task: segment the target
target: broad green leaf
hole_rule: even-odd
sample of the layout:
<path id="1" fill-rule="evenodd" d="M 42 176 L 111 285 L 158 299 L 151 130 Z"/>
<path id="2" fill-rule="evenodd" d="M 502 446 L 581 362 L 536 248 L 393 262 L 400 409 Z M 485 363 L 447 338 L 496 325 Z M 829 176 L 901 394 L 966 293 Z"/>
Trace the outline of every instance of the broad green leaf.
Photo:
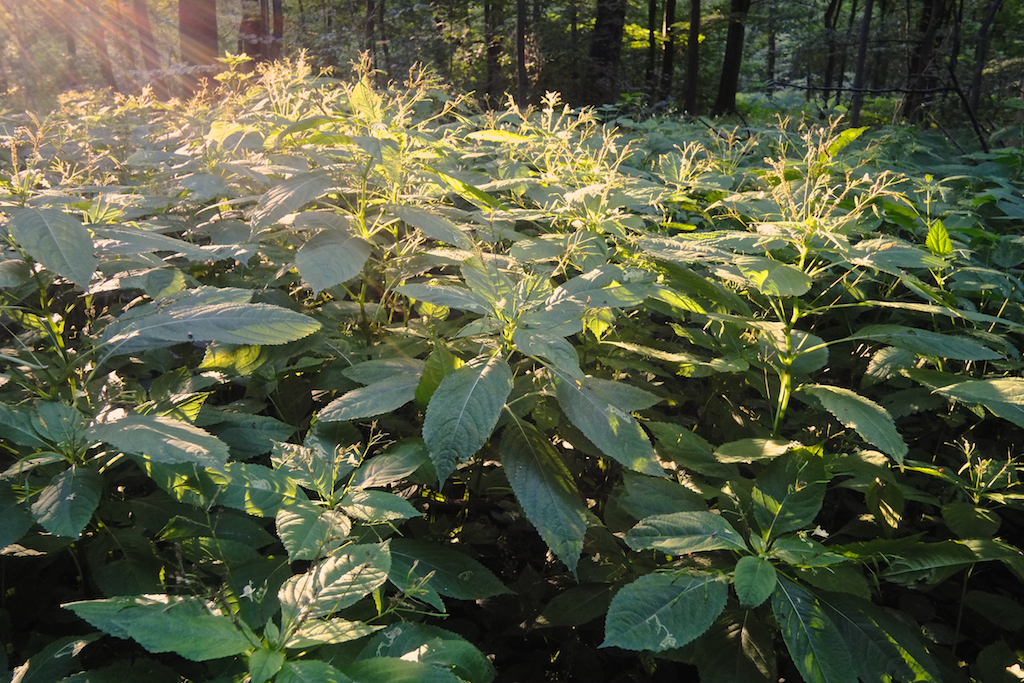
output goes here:
<path id="1" fill-rule="evenodd" d="M 857 675 L 843 637 L 817 599 L 805 589 L 779 575 L 776 589 L 772 596 L 772 608 L 791 658 L 806 683 L 857 683 Z"/>
<path id="2" fill-rule="evenodd" d="M 941 677 L 935 663 L 919 640 L 901 621 L 865 600 L 858 599 L 848 595 L 833 595 L 819 599 L 819 604 L 823 607 L 841 635 L 851 656 L 851 661 L 861 681 L 875 681 L 882 683 L 892 680 L 909 681 L 939 681 Z"/>
<path id="3" fill-rule="evenodd" d="M 502 467 L 515 495 L 530 521 L 555 555 L 567 566 L 574 576 L 582 550 L 587 526 L 588 511 L 582 502 L 573 477 L 548 439 L 530 424 L 517 419 L 505 427 L 501 442 Z"/>
<path id="4" fill-rule="evenodd" d="M 758 475 L 752 492 L 753 512 L 758 525 L 767 538 L 774 538 L 791 531 L 797 530 L 810 525 L 821 508 L 828 479 L 822 458 L 804 451 L 789 453 L 771 461 Z"/>
<path id="5" fill-rule="evenodd" d="M 383 491 L 365 490 L 352 490 L 345 494 L 339 503 L 346 514 L 363 523 L 370 525 L 381 524 L 420 516 L 423 514 L 417 510 L 405 499 L 395 494 Z"/>
<path id="6" fill-rule="evenodd" d="M 415 392 L 415 404 L 421 409 L 425 409 L 441 382 L 448 373 L 465 364 L 463 360 L 452 353 L 444 343 L 436 343 L 427 360 Z"/>
<path id="7" fill-rule="evenodd" d="M 890 559 L 889 567 L 882 572 L 882 576 L 897 583 L 908 585 L 933 584 L 977 562 L 978 558 L 970 548 L 963 544 L 952 541 L 943 541 L 932 543 L 905 543 Z"/>
<path id="8" fill-rule="evenodd" d="M 322 617 L 350 606 L 384 583 L 392 566 L 388 542 L 380 544 L 354 545 L 348 546 L 310 569 L 306 573 L 288 578 L 277 593 L 282 606 L 282 626 L 295 623 L 299 619 Z"/>
<path id="9" fill-rule="evenodd" d="M 474 683 L 489 683 L 496 675 L 493 665 L 476 647 L 460 636 L 440 628 L 420 623 L 405 622 L 393 624 L 382 631 L 367 644 L 360 655 L 359 660 L 388 657 L 434 665 L 452 671 L 462 679 Z"/>
<path id="10" fill-rule="evenodd" d="M 462 263 L 461 272 L 466 283 L 472 291 L 482 299 L 496 312 L 500 312 L 510 308 L 513 301 L 516 297 L 515 287 L 511 280 L 499 269 L 496 261 L 473 256 L 467 259 Z"/>
<path id="11" fill-rule="evenodd" d="M 588 308 L 616 307 L 621 308 L 639 305 L 651 291 L 653 286 L 653 278 L 650 274 L 627 269 L 616 265 L 606 265 L 586 272 L 567 281 L 554 290 L 546 302 L 547 306 L 571 302 L 580 304 Z"/>
<path id="12" fill-rule="evenodd" d="M 517 328 L 513 335 L 513 342 L 523 354 L 544 360 L 561 372 L 575 380 L 582 382 L 585 376 L 579 365 L 579 357 L 573 345 L 563 337 L 522 328 Z"/>
<path id="13" fill-rule="evenodd" d="M 295 255 L 295 265 L 303 279 L 315 293 L 353 279 L 360 273 L 372 250 L 371 245 L 364 240 L 339 231 L 325 230 L 319 232 L 302 245 Z"/>
<path id="14" fill-rule="evenodd" d="M 38 451 L 31 457 L 19 460 L 13 464 L 6 470 L 0 473 L 0 481 L 19 478 L 37 468 L 47 465 L 60 462 L 65 461 L 65 457 L 60 454 L 50 451 Z"/>
<path id="15" fill-rule="evenodd" d="M 396 538 L 391 541 L 392 570 L 389 578 L 401 590 L 406 591 L 427 578 L 426 588 L 433 594 L 460 600 L 478 600 L 509 592 L 496 576 L 480 563 L 449 545 L 443 545 L 424 541 Z M 431 604 L 443 610 L 443 606 L 427 600 Z"/>
<path id="16" fill-rule="evenodd" d="M 350 621 L 338 618 L 306 621 L 293 635 L 286 644 L 287 648 L 303 649 L 325 644 L 333 644 L 347 642 L 358 639 L 384 628 L 380 625 L 371 625 L 356 621 Z"/>
<path id="17" fill-rule="evenodd" d="M 665 476 L 656 454 L 646 434 L 633 416 L 619 407 L 609 403 L 586 386 L 563 374 L 554 371 L 557 401 L 567 417 L 601 452 L 628 468 L 654 476 Z"/>
<path id="18" fill-rule="evenodd" d="M 742 552 L 749 552 L 746 544 L 742 537 L 721 515 L 703 511 L 694 511 L 658 515 L 646 518 L 633 527 L 626 535 L 626 544 L 635 550 L 648 549 L 655 549 L 670 555 L 675 555 L 714 550 L 730 550 Z"/>
<path id="19" fill-rule="evenodd" d="M 831 413 L 845 426 L 853 429 L 866 441 L 877 447 L 894 459 L 897 463 L 901 463 L 908 452 L 908 448 L 889 413 L 879 405 L 853 391 L 842 387 L 816 384 L 801 386 L 800 391 L 810 394 L 820 401 L 822 406 Z"/>
<path id="20" fill-rule="evenodd" d="M 88 289 L 92 276 L 98 265 L 98 260 L 94 255 L 93 240 L 87 228 L 79 221 L 63 211 L 45 208 L 41 209 L 21 209 L 14 212 L 8 224 L 7 228 L 13 238 L 30 256 L 48 269 L 74 283 L 82 289 Z"/>
<path id="21" fill-rule="evenodd" d="M 528 142 L 529 138 L 519 134 L 504 130 L 488 129 L 471 132 L 465 136 L 469 139 L 492 142 L 500 142 L 514 144 Z"/>
<path id="22" fill-rule="evenodd" d="M 771 563 L 764 558 L 753 556 L 743 556 L 737 563 L 734 570 L 734 586 L 741 605 L 750 608 L 755 608 L 764 602 L 774 592 L 777 581 L 777 572 Z"/>
<path id="23" fill-rule="evenodd" d="M 31 413 L 26 410 L 0 403 L 0 437 L 20 445 L 34 447 L 45 447 L 45 442 L 40 439 L 38 434 L 32 425 Z"/>
<path id="24" fill-rule="evenodd" d="M 964 597 L 963 603 L 993 624 L 1008 631 L 1014 632 L 1024 627 L 1024 609 L 1019 602 L 1007 595 L 975 590 L 971 590 Z"/>
<path id="25" fill-rule="evenodd" d="M 348 455 L 342 447 L 329 452 L 325 449 L 282 443 L 274 444 L 271 458 L 275 468 L 283 471 L 300 486 L 319 493 L 324 500 L 330 498 L 337 481 L 355 468 L 355 463 L 349 461 Z"/>
<path id="26" fill-rule="evenodd" d="M 953 251 L 953 247 L 947 230 L 941 220 L 936 220 L 929 229 L 926 239 L 925 245 L 935 256 L 944 257 L 952 255 Z"/>
<path id="27" fill-rule="evenodd" d="M 580 626 L 606 614 L 616 589 L 613 584 L 602 584 L 598 585 L 585 585 L 573 586 L 557 594 L 545 608 L 535 624 L 539 627 Z"/>
<path id="28" fill-rule="evenodd" d="M 368 385 L 388 379 L 398 374 L 412 374 L 419 375 L 425 370 L 425 362 L 416 358 L 400 357 L 393 357 L 357 363 L 341 371 L 345 377 L 361 384 Z"/>
<path id="29" fill-rule="evenodd" d="M 714 456 L 719 462 L 728 464 L 737 463 L 749 463 L 781 456 L 793 449 L 799 447 L 797 443 L 779 439 L 748 438 L 729 442 L 715 450 Z"/>
<path id="30" fill-rule="evenodd" d="M 36 433 L 54 443 L 76 450 L 83 448 L 87 437 L 84 417 L 74 406 L 60 402 L 43 401 L 35 404 L 35 411 L 32 417 L 32 426 Z"/>
<path id="31" fill-rule="evenodd" d="M 671 352 L 631 343 L 614 340 L 602 340 L 603 344 L 619 347 L 646 357 L 651 358 L 678 365 L 677 374 L 690 377 L 704 376 L 718 372 L 739 372 L 745 370 L 748 366 L 745 361 L 719 358 L 706 359 L 690 353 Z"/>
<path id="32" fill-rule="evenodd" d="M 686 647 L 684 651 L 689 661 L 698 667 L 701 683 L 776 683 L 777 679 L 773 635 L 760 614 L 751 610 L 726 609 L 719 618 L 703 636 Z"/>
<path id="33" fill-rule="evenodd" d="M 1001 520 L 996 511 L 990 510 L 965 502 L 957 502 L 943 505 L 941 511 L 943 519 L 950 530 L 960 538 L 990 538 L 994 536 L 1001 524 Z"/>
<path id="34" fill-rule="evenodd" d="M 265 683 L 271 679 L 281 668 L 285 660 L 285 655 L 282 651 L 268 649 L 264 647 L 255 650 L 248 655 L 249 673 L 249 679 L 250 683 Z"/>
<path id="35" fill-rule="evenodd" d="M 846 129 L 829 141 L 828 146 L 823 154 L 819 158 L 819 163 L 825 163 L 832 157 L 837 154 L 862 135 L 869 127 L 859 127 Z"/>
<path id="36" fill-rule="evenodd" d="M 390 213 L 405 222 L 419 229 L 430 238 L 445 243 L 467 250 L 473 250 L 473 239 L 445 217 L 411 206 L 389 206 Z"/>
<path id="37" fill-rule="evenodd" d="M 706 632 L 723 611 L 727 600 L 728 588 L 721 576 L 713 575 L 696 576 L 660 574 L 648 574 L 622 588 L 612 600 L 605 623 L 605 638 L 600 647 L 615 646 L 630 650 L 660 652 L 668 649 L 681 647 Z"/>
<path id="38" fill-rule="evenodd" d="M 75 636 L 67 636 L 55 639 L 33 655 L 24 663 L 14 669 L 11 683 L 52 683 L 60 680 L 81 663 L 77 657 L 87 645 L 99 638 L 101 634 L 91 634 L 85 637 Z M 9 677 L 12 673 L 5 671 L 5 675 Z"/>
<path id="39" fill-rule="evenodd" d="M 348 534 L 351 528 L 351 522 L 345 515 L 333 510 L 326 510 L 309 503 L 298 501 L 296 503 L 280 509 L 276 517 L 277 532 L 286 550 L 291 561 L 316 559 L 340 543 Z"/>
<path id="40" fill-rule="evenodd" d="M 210 479 L 213 490 L 209 492 L 210 504 L 218 504 L 244 511 L 250 514 L 266 517 L 275 517 L 282 507 L 292 504 L 298 499 L 305 499 L 304 495 L 299 494 L 296 483 L 282 472 L 254 463 L 230 462 L 223 468 L 223 472 L 207 470 L 206 475 Z"/>
<path id="41" fill-rule="evenodd" d="M 945 396 L 969 403 L 979 403 L 983 405 L 990 403 L 1008 403 L 1014 405 L 1024 405 L 1024 378 L 1014 377 L 980 380 L 968 380 L 944 387 L 940 387 L 934 390 Z"/>
<path id="42" fill-rule="evenodd" d="M 660 452 L 682 467 L 708 476 L 728 479 L 737 475 L 734 465 L 727 465 L 716 457 L 714 448 L 704 439 L 690 430 L 680 425 L 662 422 L 648 422 L 646 426 L 654 436 Z"/>
<path id="43" fill-rule="evenodd" d="M 330 403 L 317 414 L 317 420 L 325 422 L 348 421 L 376 416 L 394 411 L 412 400 L 420 380 L 420 373 L 402 373 L 372 384 L 348 392 Z"/>
<path id="44" fill-rule="evenodd" d="M 644 475 L 625 470 L 623 474 L 624 490 L 617 498 L 618 504 L 629 514 L 639 520 L 652 516 L 689 511 L 707 511 L 707 503 L 701 496 L 676 481 Z"/>
<path id="45" fill-rule="evenodd" d="M 381 657 L 357 661 L 344 667 L 345 674 L 349 676 L 354 683 L 463 683 L 463 680 L 444 667 L 405 659 Z"/>
<path id="46" fill-rule="evenodd" d="M 307 204 L 319 198 L 333 186 L 333 179 L 323 170 L 295 175 L 271 187 L 260 199 L 251 216 L 251 221 L 255 231 L 260 232 L 277 222 L 286 215 L 296 212 Z"/>
<path id="47" fill-rule="evenodd" d="M 353 680 L 326 662 L 318 660 L 305 659 L 285 662 L 277 676 L 274 683 L 354 683 Z"/>
<path id="48" fill-rule="evenodd" d="M 9 486 L 4 485 L 0 487 L 0 550 L 20 540 L 25 533 L 30 529 L 33 523 L 33 519 L 27 507 Z"/>
<path id="49" fill-rule="evenodd" d="M 941 334 L 927 330 L 896 325 L 872 325 L 861 329 L 855 334 L 845 339 L 850 340 L 871 340 L 878 341 L 923 355 L 964 360 L 1000 360 L 1003 356 L 977 341 L 966 337 Z"/>
<path id="50" fill-rule="evenodd" d="M 457 465 L 473 456 L 489 438 L 507 398 L 511 392 L 513 379 L 509 366 L 500 355 L 479 357 L 472 362 L 449 373 L 435 391 L 427 408 L 423 426 L 423 438 L 426 443 L 440 483 L 444 483 Z"/>
<path id="51" fill-rule="evenodd" d="M 406 284 L 395 288 L 397 292 L 411 299 L 445 307 L 469 311 L 475 313 L 484 314 L 488 312 L 488 306 L 482 297 L 463 287 L 441 285 L 411 284 Z"/>
<path id="52" fill-rule="evenodd" d="M 222 468 L 229 458 L 228 446 L 219 439 L 200 428 L 185 422 L 161 416 L 132 414 L 114 421 L 94 424 L 88 430 L 92 438 L 103 441 L 124 452 L 142 455 L 157 462 L 172 464 L 189 462 L 215 469 Z"/>
<path id="53" fill-rule="evenodd" d="M 465 200 L 486 211 L 501 208 L 501 203 L 490 195 L 469 184 L 431 167 L 426 167 L 433 172 L 441 182 L 438 184 L 453 190 L 461 196 Z"/>
<path id="54" fill-rule="evenodd" d="M 628 412 L 642 411 L 652 407 L 662 401 L 662 397 L 640 388 L 620 381 L 614 381 L 588 376 L 583 380 L 582 384 L 599 398 Z"/>
<path id="55" fill-rule="evenodd" d="M 45 529 L 56 536 L 78 538 L 98 505 L 103 484 L 100 475 L 91 469 L 80 466 L 72 466 L 51 479 L 50 484 L 40 492 L 36 501 L 31 507 L 32 515 Z"/>
<path id="56" fill-rule="evenodd" d="M 21 259 L 13 259 L 0 260 L 0 288 L 9 288 L 18 287 L 28 282 L 32 275 L 30 265 Z"/>
<path id="57" fill-rule="evenodd" d="M 823 567 L 846 562 L 848 558 L 843 555 L 833 552 L 829 548 L 801 533 L 776 538 L 772 544 L 770 552 L 771 557 L 779 559 L 794 567 Z"/>
<path id="58" fill-rule="evenodd" d="M 810 289 L 812 282 L 810 277 L 799 268 L 764 257 L 748 256 L 738 256 L 733 259 L 733 263 L 747 280 L 749 280 L 760 293 L 771 296 L 799 296 L 805 294 Z"/>

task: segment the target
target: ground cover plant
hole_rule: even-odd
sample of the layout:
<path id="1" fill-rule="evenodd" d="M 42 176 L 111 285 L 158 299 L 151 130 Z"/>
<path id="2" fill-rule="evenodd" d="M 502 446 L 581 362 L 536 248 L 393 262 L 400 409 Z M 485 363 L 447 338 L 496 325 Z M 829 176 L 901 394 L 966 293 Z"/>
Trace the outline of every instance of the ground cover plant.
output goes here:
<path id="1" fill-rule="evenodd" d="M 873 130 L 787 120 L 735 130 L 660 120 L 601 120 L 548 98 L 538 109 L 477 112 L 420 72 L 389 89 L 312 74 L 301 62 L 273 64 L 254 76 L 228 71 L 218 89 L 186 102 L 73 97 L 46 118 L 3 118 L 0 394 L 0 520 L 3 668 L 14 681 L 470 681 L 1000 681 L 1020 678 L 1022 545 L 1017 460 L 1024 422 L 1020 353 L 1024 206 L 1021 152 L 1012 148 L 955 158 L 938 140 L 897 128 Z"/>

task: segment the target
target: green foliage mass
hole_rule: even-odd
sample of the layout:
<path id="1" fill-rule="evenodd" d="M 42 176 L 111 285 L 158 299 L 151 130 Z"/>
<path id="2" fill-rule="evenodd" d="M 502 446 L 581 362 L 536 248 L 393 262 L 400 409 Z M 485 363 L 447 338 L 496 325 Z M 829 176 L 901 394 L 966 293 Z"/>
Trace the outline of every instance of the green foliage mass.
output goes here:
<path id="1" fill-rule="evenodd" d="M 777 126 L 724 131 L 653 120 L 608 126 L 549 97 L 541 108 L 479 114 L 421 74 L 388 89 L 314 76 L 297 63 L 279 64 L 188 102 L 76 99 L 43 120 L 5 120 L 0 195 L 2 331 L 0 390 L 0 565 L 3 575 L 0 666 L 18 681 L 329 681 L 656 680 L 695 674 L 706 682 L 1007 681 L 1018 658 L 1023 562 L 1017 460 L 1024 422 L 1020 343 L 1024 327 L 1022 158 L 1014 149 L 957 160 L 931 140 L 897 129 Z"/>

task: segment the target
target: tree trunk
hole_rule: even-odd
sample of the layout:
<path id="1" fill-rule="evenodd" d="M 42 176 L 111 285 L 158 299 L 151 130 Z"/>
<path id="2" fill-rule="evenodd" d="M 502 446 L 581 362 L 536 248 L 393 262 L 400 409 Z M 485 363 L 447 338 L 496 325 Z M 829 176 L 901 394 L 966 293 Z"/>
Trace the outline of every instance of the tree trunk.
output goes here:
<path id="1" fill-rule="evenodd" d="M 588 85 L 591 103 L 596 104 L 611 103 L 618 99 L 621 87 L 619 76 L 625 20 L 627 4 L 626 0 L 596 0 L 595 15 L 595 23 L 592 30 L 589 56 L 590 78 Z"/>
<path id="2" fill-rule="evenodd" d="M 182 85 L 187 94 L 197 91 L 201 78 L 206 78 L 210 69 L 202 69 L 215 65 L 219 52 L 217 20 L 217 0 L 178 0 L 179 39 L 181 58 L 185 66 L 192 68 L 184 75 Z"/>
<path id="3" fill-rule="evenodd" d="M 945 0 L 925 0 L 919 23 L 921 37 L 917 48 L 912 55 L 911 61 L 908 72 L 911 78 L 907 88 L 911 91 L 905 100 L 903 114 L 907 119 L 916 120 L 920 118 L 920 108 L 925 99 L 925 93 L 921 92 L 929 83 L 928 72 L 935 58 L 935 41 L 938 30 L 944 17 Z"/>
<path id="4" fill-rule="evenodd" d="M 657 0 L 648 0 L 648 42 L 647 59 L 645 73 L 645 82 L 647 91 L 652 99 L 656 96 L 655 75 L 657 48 L 656 28 L 657 6 Z"/>
<path id="5" fill-rule="evenodd" d="M 836 90 L 835 103 L 837 106 L 840 102 L 842 97 L 842 89 L 844 85 L 845 79 L 847 56 L 847 50 L 844 44 L 840 54 L 840 61 L 838 71 L 836 75 L 835 86 Z M 857 0 L 853 0 L 850 10 L 846 32 L 847 37 L 846 44 L 850 44 L 854 29 L 856 25 L 855 21 L 859 5 Z"/>
<path id="6" fill-rule="evenodd" d="M 383 69 L 386 77 L 390 76 L 391 72 L 389 41 L 385 19 L 385 0 L 377 0 L 378 18 L 377 24 L 380 37 L 380 41 L 383 57 Z"/>
<path id="7" fill-rule="evenodd" d="M 106 40 L 106 34 L 103 17 L 104 13 L 95 0 L 86 0 L 83 8 L 87 17 L 88 30 L 87 35 L 97 54 L 97 63 L 105 85 L 117 91 L 118 89 Z"/>
<path id="8" fill-rule="evenodd" d="M 674 74 L 675 36 L 674 26 L 675 22 L 676 0 L 665 0 L 662 31 L 663 45 L 663 53 L 662 68 L 657 97 L 658 102 L 670 98 Z"/>
<path id="9" fill-rule="evenodd" d="M 747 15 L 751 4 L 751 0 L 731 0 L 729 22 L 725 52 L 716 102 L 712 113 L 719 115 L 734 112 L 736 108 L 735 104 L 739 81 L 739 75 L 742 62 Z"/>
<path id="10" fill-rule="evenodd" d="M 252 62 L 245 66 L 245 70 L 252 70 L 256 63 L 263 60 L 265 47 L 268 37 L 268 28 L 264 20 L 263 5 L 266 0 L 242 0 L 237 52 L 251 57 Z"/>
<path id="11" fill-rule="evenodd" d="M 70 89 L 76 89 L 80 88 L 82 84 L 80 74 L 77 67 L 78 59 L 76 41 L 70 22 L 60 24 L 61 30 L 64 34 L 67 54 L 66 60 L 65 81 L 65 88 Z M 82 18 L 72 0 L 66 0 L 65 5 L 69 18 Z"/>
<path id="12" fill-rule="evenodd" d="M 485 81 L 484 86 L 485 106 L 492 109 L 499 107 L 502 91 L 502 80 L 500 70 L 500 59 L 502 51 L 502 41 L 499 31 L 501 20 L 500 4 L 504 0 L 485 0 L 484 7 L 484 36 L 486 53 L 485 58 Z"/>
<path id="13" fill-rule="evenodd" d="M 684 110 L 691 114 L 696 114 L 698 109 L 700 74 L 700 34 L 701 12 L 700 0 L 690 0 L 690 22 L 687 41 L 687 61 L 686 78 L 684 90 Z"/>
<path id="14" fill-rule="evenodd" d="M 989 31 L 994 21 L 996 16 L 1003 4 L 1003 0 L 990 0 L 987 13 L 979 28 L 975 56 L 975 62 L 970 89 L 970 96 L 969 103 L 971 111 L 977 116 L 980 103 L 981 91 L 984 68 L 986 60 L 989 41 Z"/>
<path id="15" fill-rule="evenodd" d="M 824 16 L 824 24 L 827 49 L 827 54 L 823 82 L 822 98 L 824 105 L 828 106 L 834 71 L 839 50 L 836 34 L 836 29 L 843 0 L 830 0 Z"/>
<path id="16" fill-rule="evenodd" d="M 272 4 L 273 20 L 273 39 L 270 45 L 269 58 L 274 61 L 280 57 L 283 46 L 284 22 L 283 0 L 273 0 Z"/>
<path id="17" fill-rule="evenodd" d="M 776 74 L 776 62 L 777 56 L 775 6 L 773 1 L 769 8 L 769 16 L 767 30 L 766 68 L 765 73 L 766 93 L 770 97 L 773 93 Z"/>
<path id="18" fill-rule="evenodd" d="M 516 54 L 517 58 L 517 104 L 522 107 L 526 104 L 528 88 L 528 77 L 526 65 L 526 57 L 527 5 L 526 0 L 517 0 Z"/>
<path id="19" fill-rule="evenodd" d="M 864 98 L 863 90 L 865 79 L 867 49 L 870 31 L 870 26 L 874 0 L 866 0 L 860 31 L 858 43 L 858 50 L 853 87 L 854 91 L 850 113 L 850 124 L 855 127 L 859 125 L 859 120 Z"/>

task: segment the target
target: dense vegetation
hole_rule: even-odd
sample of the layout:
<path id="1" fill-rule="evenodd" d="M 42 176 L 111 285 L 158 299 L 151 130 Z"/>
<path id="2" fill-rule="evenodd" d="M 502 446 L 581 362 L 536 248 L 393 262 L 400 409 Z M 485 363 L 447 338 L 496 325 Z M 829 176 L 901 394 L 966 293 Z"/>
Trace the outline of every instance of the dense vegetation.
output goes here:
<path id="1" fill-rule="evenodd" d="M 1020 677 L 1022 546 L 1017 462 L 1024 424 L 1021 370 L 1024 153 L 1009 148 L 957 157 L 942 138 L 903 128 L 864 129 L 796 120 L 732 129 L 626 116 L 605 122 L 549 96 L 540 108 L 478 112 L 419 72 L 398 87 L 376 88 L 368 71 L 351 83 L 311 74 L 303 63 L 275 63 L 254 77 L 228 71 L 219 90 L 185 102 L 73 95 L 48 117 L 9 116 L 0 120 L 2 350 L 0 385 L 0 667 L 20 683 L 51 681 L 600 681 L 1012 681 Z"/>

